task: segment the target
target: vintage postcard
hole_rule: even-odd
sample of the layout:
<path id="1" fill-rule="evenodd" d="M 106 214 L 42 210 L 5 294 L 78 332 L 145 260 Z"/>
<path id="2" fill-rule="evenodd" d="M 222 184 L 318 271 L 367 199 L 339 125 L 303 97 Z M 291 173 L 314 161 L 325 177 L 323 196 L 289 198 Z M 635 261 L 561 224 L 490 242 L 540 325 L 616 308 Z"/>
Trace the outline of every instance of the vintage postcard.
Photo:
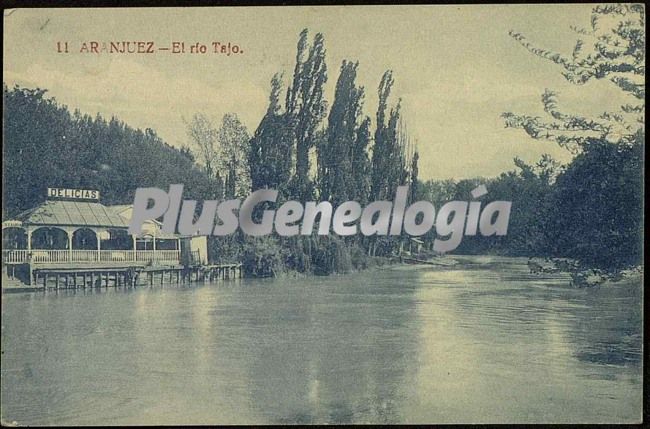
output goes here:
<path id="1" fill-rule="evenodd" d="M 7 426 L 538 423 L 641 423 L 643 419 L 643 306 L 645 86 L 645 5 L 605 4 L 250 6 L 127 8 L 15 8 L 3 10 L 2 266 L 1 420 Z"/>

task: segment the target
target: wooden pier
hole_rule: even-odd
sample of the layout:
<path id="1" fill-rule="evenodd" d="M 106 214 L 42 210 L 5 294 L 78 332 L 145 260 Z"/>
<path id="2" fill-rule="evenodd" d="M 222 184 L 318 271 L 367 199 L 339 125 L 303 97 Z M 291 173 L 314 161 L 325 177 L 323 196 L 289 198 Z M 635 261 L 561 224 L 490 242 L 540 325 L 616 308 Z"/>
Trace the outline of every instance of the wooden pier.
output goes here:
<path id="1" fill-rule="evenodd" d="M 30 288 L 47 289 L 69 289 L 113 287 L 131 287 L 149 285 L 177 284 L 195 282 L 210 282 L 222 280 L 241 278 L 243 274 L 241 264 L 215 264 L 213 265 L 183 266 L 159 266 L 137 267 L 130 266 L 62 268 L 54 267 L 35 267 L 32 271 L 32 280 Z"/>

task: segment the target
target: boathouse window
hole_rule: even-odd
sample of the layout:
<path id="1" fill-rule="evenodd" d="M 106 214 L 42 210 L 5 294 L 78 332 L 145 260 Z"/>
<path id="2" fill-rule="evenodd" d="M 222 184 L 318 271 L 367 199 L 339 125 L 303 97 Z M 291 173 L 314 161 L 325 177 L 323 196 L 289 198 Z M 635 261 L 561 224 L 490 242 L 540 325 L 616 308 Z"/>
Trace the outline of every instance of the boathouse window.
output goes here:
<path id="1" fill-rule="evenodd" d="M 27 249 L 27 235 L 25 231 L 21 228 L 17 227 L 10 227 L 2 230 L 2 249 Z"/>
<path id="2" fill-rule="evenodd" d="M 110 229 L 108 231 L 108 238 L 101 243 L 102 249 L 109 250 L 127 250 L 133 248 L 133 242 L 132 237 L 128 234 L 126 230 Z"/>
<path id="3" fill-rule="evenodd" d="M 82 250 L 93 250 L 97 249 L 97 237 L 96 233 L 92 230 L 88 228 L 80 228 L 74 232 L 72 241 L 73 249 Z"/>
<path id="4" fill-rule="evenodd" d="M 35 230 L 32 234 L 32 249 L 55 250 L 59 250 L 68 249 L 68 237 L 66 231 L 55 227 L 42 227 Z"/>

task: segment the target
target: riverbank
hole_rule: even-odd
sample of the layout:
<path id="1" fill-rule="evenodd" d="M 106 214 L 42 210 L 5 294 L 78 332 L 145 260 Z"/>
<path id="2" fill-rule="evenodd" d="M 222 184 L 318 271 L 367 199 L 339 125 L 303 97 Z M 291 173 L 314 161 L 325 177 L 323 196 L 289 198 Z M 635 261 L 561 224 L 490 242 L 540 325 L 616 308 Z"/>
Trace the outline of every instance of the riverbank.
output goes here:
<path id="1" fill-rule="evenodd" d="M 644 265 L 639 265 L 620 270 L 607 270 L 583 266 L 578 261 L 568 258 L 552 258 L 530 257 L 527 262 L 530 272 L 534 274 L 553 273 L 563 272 L 568 273 L 571 277 L 571 286 L 579 288 L 588 287 L 588 288 L 599 287 L 603 285 L 616 284 L 629 281 L 634 283 L 636 281 L 642 281 L 644 269 Z"/>

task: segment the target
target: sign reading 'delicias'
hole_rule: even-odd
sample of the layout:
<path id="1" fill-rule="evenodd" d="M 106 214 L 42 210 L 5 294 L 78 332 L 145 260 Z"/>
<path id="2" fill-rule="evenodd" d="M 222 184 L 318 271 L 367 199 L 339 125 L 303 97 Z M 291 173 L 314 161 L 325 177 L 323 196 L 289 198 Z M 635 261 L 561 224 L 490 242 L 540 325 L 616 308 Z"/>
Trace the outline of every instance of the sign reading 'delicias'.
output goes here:
<path id="1" fill-rule="evenodd" d="M 447 252 L 456 248 L 460 243 L 463 235 L 503 235 L 507 234 L 511 205 L 511 201 L 492 201 L 483 206 L 482 201 L 451 201 L 441 206 L 437 213 L 433 203 L 426 201 L 416 201 L 407 206 L 408 186 L 397 187 L 394 201 L 375 201 L 362 208 L 357 201 L 344 202 L 334 209 L 329 201 L 313 202 L 287 201 L 276 210 L 269 209 L 276 201 L 279 191 L 271 189 L 259 189 L 243 201 L 236 199 L 223 201 L 207 200 L 203 202 L 201 213 L 197 219 L 195 211 L 198 202 L 194 200 L 182 200 L 183 184 L 170 185 L 169 193 L 157 188 L 140 188 L 136 190 L 132 216 L 129 228 L 129 234 L 139 235 L 144 222 L 163 216 L 162 231 L 170 233 L 209 235 L 228 235 L 240 228 L 245 234 L 256 236 L 271 234 L 273 230 L 280 236 L 311 235 L 318 219 L 318 235 L 328 235 L 332 229 L 335 234 L 342 236 L 354 235 L 360 231 L 364 236 L 379 235 L 401 235 L 420 236 L 427 233 L 434 225 L 438 236 L 434 241 L 434 251 Z M 487 188 L 482 184 L 471 192 L 472 199 L 477 199 L 487 194 Z M 253 215 L 254 209 L 260 204 L 258 216 Z"/>
<path id="2" fill-rule="evenodd" d="M 98 201 L 100 196 L 99 191 L 95 190 L 78 189 L 60 188 L 47 188 L 47 197 L 55 199 L 64 199 L 87 200 L 94 200 Z"/>

